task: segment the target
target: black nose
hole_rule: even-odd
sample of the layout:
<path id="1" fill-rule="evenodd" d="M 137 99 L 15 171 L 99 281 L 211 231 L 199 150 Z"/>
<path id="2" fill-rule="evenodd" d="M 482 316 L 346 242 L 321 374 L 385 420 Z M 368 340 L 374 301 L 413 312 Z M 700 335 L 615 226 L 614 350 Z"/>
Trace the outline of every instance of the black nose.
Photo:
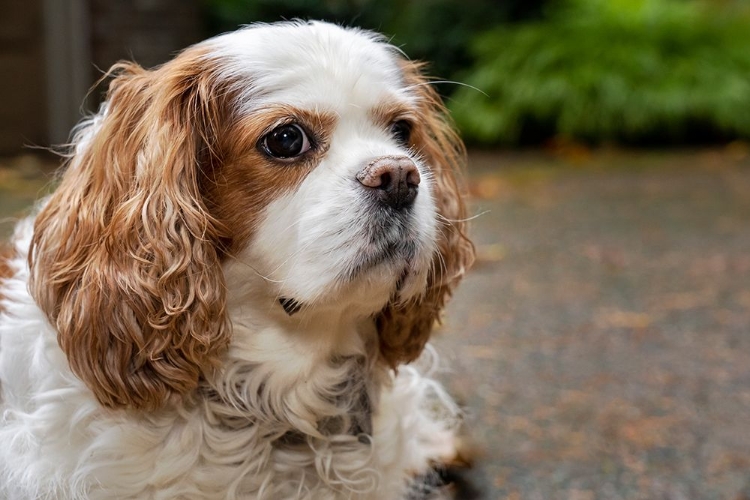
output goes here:
<path id="1" fill-rule="evenodd" d="M 357 173 L 356 177 L 363 186 L 372 190 L 381 202 L 395 209 L 403 209 L 412 205 L 417 195 L 420 176 L 417 167 L 411 159 L 405 156 L 384 156 L 375 159 Z"/>

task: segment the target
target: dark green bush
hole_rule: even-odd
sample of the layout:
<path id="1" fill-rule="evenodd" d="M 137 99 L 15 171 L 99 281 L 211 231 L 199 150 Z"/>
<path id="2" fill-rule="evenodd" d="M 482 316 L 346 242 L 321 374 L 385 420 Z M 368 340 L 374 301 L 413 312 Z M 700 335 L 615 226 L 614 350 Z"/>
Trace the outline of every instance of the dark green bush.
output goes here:
<path id="1" fill-rule="evenodd" d="M 270 22 L 294 18 L 327 20 L 350 26 L 356 26 L 380 32 L 391 38 L 392 43 L 400 47 L 412 58 L 430 62 L 429 73 L 448 80 L 460 69 L 466 68 L 471 62 L 467 43 L 479 32 L 485 31 L 502 22 L 529 18 L 538 15 L 545 0 L 327 0 L 322 2 L 318 0 L 203 0 L 207 16 L 208 32 L 212 34 L 235 29 L 238 25 L 261 21 Z M 449 93 L 454 87 L 446 86 L 439 89 Z"/>
<path id="2" fill-rule="evenodd" d="M 497 27 L 477 37 L 472 47 L 477 63 L 459 79 L 483 91 L 462 88 L 454 95 L 451 105 L 457 122 L 467 138 L 481 143 L 510 145 L 540 140 L 557 135 L 588 142 L 615 141 L 627 143 L 665 143 L 750 137 L 750 18 L 747 11 L 737 6 L 719 8 L 719 2 L 707 4 L 684 0 L 574 0 L 550 12 L 547 20 Z"/>

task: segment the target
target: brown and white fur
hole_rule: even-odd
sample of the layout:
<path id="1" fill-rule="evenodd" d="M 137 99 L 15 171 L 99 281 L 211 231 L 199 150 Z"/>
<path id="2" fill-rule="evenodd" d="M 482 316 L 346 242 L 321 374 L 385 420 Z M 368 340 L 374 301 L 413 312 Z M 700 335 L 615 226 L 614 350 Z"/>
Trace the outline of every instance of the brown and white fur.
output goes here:
<path id="1" fill-rule="evenodd" d="M 398 499 L 440 496 L 444 493 L 423 483 L 436 469 L 456 458 L 459 415 L 456 405 L 430 375 L 428 338 L 447 297 L 473 259 L 473 247 L 465 235 L 465 210 L 459 183 L 464 147 L 449 126 L 442 103 L 414 64 L 374 33 L 316 22 L 250 26 L 192 46 L 161 67 L 149 71 L 129 62 L 114 65 L 107 97 L 99 112 L 77 128 L 66 167 L 53 194 L 40 203 L 34 216 L 18 224 L 0 295 L 0 409 L 0 497 L 6 499 Z"/>

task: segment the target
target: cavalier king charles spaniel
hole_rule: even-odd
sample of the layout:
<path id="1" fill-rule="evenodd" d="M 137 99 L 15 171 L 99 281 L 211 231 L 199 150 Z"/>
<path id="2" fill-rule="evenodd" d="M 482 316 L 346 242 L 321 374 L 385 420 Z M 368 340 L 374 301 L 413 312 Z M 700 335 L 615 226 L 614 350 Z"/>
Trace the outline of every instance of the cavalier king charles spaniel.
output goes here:
<path id="1" fill-rule="evenodd" d="M 430 374 L 428 338 L 447 298 L 474 258 L 465 230 L 466 211 L 460 190 L 464 148 L 450 126 L 442 102 L 415 64 L 374 33 L 317 22 L 250 26 L 194 45 L 157 69 L 146 70 L 133 63 L 118 63 L 110 70 L 111 84 L 100 110 L 78 126 L 56 190 L 16 230 L 13 255 L 3 263 L 0 327 L 0 497 L 7 499 L 395 499 L 448 498 L 452 493 L 439 474 L 461 459 L 460 410 Z"/>

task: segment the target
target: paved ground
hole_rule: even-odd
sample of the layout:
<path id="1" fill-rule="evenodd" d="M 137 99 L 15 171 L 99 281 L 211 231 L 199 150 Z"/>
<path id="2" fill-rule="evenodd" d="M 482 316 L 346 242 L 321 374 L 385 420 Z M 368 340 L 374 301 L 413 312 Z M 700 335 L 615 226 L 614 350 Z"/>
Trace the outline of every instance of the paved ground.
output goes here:
<path id="1" fill-rule="evenodd" d="M 597 153 L 573 150 L 551 157 L 536 155 L 474 155 L 472 166 L 475 220 L 473 230 L 481 258 L 450 307 L 447 323 L 438 344 L 453 370 L 444 376 L 453 390 L 467 404 L 479 442 L 483 443 L 491 498 L 591 500 L 596 499 L 750 499 L 750 165 L 745 148 L 738 144 L 726 150 L 689 153 Z"/>
<path id="2" fill-rule="evenodd" d="M 720 150 L 670 153 L 591 153 L 575 148 L 564 148 L 554 154 L 472 154 L 472 191 L 475 198 L 473 232 L 480 259 L 453 301 L 436 344 L 448 368 L 442 378 L 465 404 L 474 434 L 483 448 L 488 498 L 543 500 L 644 499 L 665 500 L 750 500 L 750 155 L 743 144 Z M 20 158 L 0 165 L 0 217 L 20 210 L 39 194 L 48 170 L 34 159 Z M 0 221 L 0 233 L 7 234 L 11 223 Z"/>

